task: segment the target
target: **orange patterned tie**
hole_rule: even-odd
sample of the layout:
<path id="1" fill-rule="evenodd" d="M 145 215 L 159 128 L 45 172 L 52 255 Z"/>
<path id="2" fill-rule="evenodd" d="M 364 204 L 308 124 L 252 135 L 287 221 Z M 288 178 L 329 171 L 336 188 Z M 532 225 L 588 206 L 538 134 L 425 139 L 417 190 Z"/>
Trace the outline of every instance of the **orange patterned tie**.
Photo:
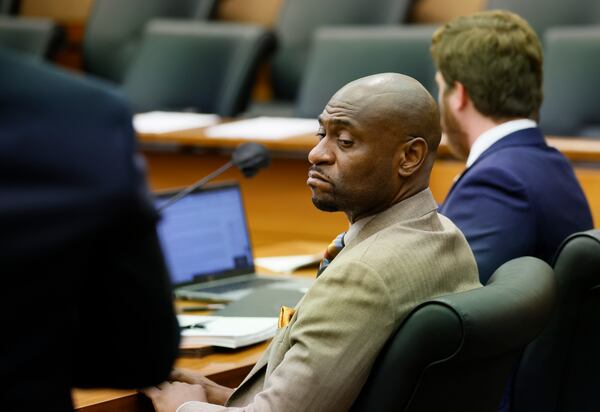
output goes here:
<path id="1" fill-rule="evenodd" d="M 339 253 L 343 249 L 345 245 L 344 240 L 344 236 L 346 232 L 343 232 L 337 236 L 329 245 L 325 251 L 324 256 L 321 262 L 317 273 L 317 277 L 324 271 L 331 262 Z"/>

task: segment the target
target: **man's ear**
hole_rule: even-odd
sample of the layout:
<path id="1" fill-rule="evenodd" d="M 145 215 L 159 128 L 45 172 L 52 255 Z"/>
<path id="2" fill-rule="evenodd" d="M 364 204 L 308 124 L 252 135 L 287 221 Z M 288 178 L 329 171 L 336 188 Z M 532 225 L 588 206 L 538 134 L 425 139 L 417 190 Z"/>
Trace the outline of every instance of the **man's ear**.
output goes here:
<path id="1" fill-rule="evenodd" d="M 424 138 L 418 137 L 414 137 L 402 145 L 399 150 L 401 156 L 398 171 L 399 175 L 406 178 L 414 174 L 423 164 L 428 154 L 428 146 Z"/>
<path id="2" fill-rule="evenodd" d="M 446 93 L 448 94 L 447 99 L 448 103 L 454 111 L 460 111 L 466 107 L 469 99 L 468 93 L 464 85 L 459 82 L 455 82 L 452 88 Z"/>

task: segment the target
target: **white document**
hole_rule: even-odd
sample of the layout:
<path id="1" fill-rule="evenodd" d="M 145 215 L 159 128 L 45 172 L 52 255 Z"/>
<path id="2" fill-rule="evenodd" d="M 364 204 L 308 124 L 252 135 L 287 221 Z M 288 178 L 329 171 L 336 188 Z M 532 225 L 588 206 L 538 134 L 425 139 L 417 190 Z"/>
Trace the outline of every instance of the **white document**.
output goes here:
<path id="1" fill-rule="evenodd" d="M 134 127 L 137 133 L 156 134 L 172 132 L 210 126 L 217 124 L 220 120 L 220 117 L 214 114 L 205 114 L 178 112 L 172 112 L 154 111 L 152 112 L 142 113 L 134 115 L 133 120 Z"/>
<path id="2" fill-rule="evenodd" d="M 310 255 L 301 255 L 281 256 L 269 257 L 255 258 L 255 263 L 256 265 L 274 272 L 281 273 L 291 273 L 296 270 L 305 266 L 318 263 L 322 260 L 323 256 L 322 254 L 314 254 Z"/>
<path id="3" fill-rule="evenodd" d="M 255 118 L 226 123 L 207 128 L 204 132 L 205 136 L 211 138 L 228 138 L 258 140 L 282 140 L 287 138 L 311 133 L 316 135 L 319 125 L 317 119 L 292 118 L 270 117 L 259 117 Z"/>
<path id="4" fill-rule="evenodd" d="M 274 336 L 277 330 L 278 318 L 254 317 L 227 317 L 211 316 L 189 315 L 179 315 L 177 316 L 180 327 L 184 327 L 188 325 L 201 324 L 204 326 L 181 330 L 181 342 L 180 347 L 183 349 L 189 349 L 205 345 L 219 346 L 230 348 L 236 348 L 260 342 L 268 339 Z"/>

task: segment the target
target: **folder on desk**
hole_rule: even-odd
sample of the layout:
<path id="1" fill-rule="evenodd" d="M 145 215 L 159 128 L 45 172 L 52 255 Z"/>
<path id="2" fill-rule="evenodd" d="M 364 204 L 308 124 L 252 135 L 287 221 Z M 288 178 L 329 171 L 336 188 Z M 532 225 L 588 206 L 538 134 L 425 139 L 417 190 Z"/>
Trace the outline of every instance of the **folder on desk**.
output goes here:
<path id="1" fill-rule="evenodd" d="M 278 317 L 269 318 L 263 317 L 231 317 L 188 315 L 178 315 L 179 326 L 183 328 L 190 325 L 203 325 L 200 327 L 194 327 L 187 329 L 182 329 L 181 334 L 181 349 L 192 349 L 208 345 L 224 347 L 232 349 L 257 343 L 268 339 L 274 336 L 277 329 Z"/>
<path id="2" fill-rule="evenodd" d="M 224 308 L 217 311 L 214 315 L 218 316 L 237 317 L 277 317 L 282 306 L 294 307 L 304 295 L 303 291 L 291 289 L 260 288 L 253 291 L 247 295 L 236 301 L 228 304 Z"/>

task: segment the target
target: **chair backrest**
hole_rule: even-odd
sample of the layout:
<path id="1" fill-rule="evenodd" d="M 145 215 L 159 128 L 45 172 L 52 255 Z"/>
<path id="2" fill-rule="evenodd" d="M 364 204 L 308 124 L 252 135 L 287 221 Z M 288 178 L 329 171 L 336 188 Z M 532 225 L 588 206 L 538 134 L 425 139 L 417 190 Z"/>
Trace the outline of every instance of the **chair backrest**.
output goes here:
<path id="1" fill-rule="evenodd" d="M 41 58 L 48 57 L 55 48 L 60 38 L 61 31 L 58 27 L 52 20 L 40 18 L 25 18 L 9 16 L 0 16 L 0 47 L 8 48 L 33 55 Z"/>
<path id="2" fill-rule="evenodd" d="M 554 269 L 558 285 L 558 295 L 556 309 L 550 321 L 541 335 L 528 345 L 519 366 L 514 385 L 512 411 L 517 412 L 542 411 L 547 412 L 587 412 L 598 411 L 598 395 L 600 391 L 600 302 L 600 229 L 575 234 L 567 238 L 559 248 L 555 260 Z"/>
<path id="3" fill-rule="evenodd" d="M 407 318 L 382 351 L 374 365 L 370 376 L 352 411 L 394 411 L 497 412 L 505 387 L 523 349 L 544 327 L 554 306 L 556 285 L 552 269 L 543 261 L 529 256 L 507 262 L 496 271 L 486 286 L 481 288 L 436 298 L 419 305 Z"/>
<path id="4" fill-rule="evenodd" d="M 274 99 L 293 101 L 297 94 L 313 35 L 316 29 L 325 26 L 364 24 L 368 25 L 383 24 L 396 24 L 405 20 L 411 3 L 409 0 L 284 0 L 275 28 L 277 39 L 278 47 L 272 61 L 271 73 Z"/>
<path id="5" fill-rule="evenodd" d="M 153 20 L 147 27 L 140 50 L 127 74 L 123 86 L 133 105 L 134 111 L 189 109 L 200 112 L 218 114 L 224 116 L 234 116 L 244 109 L 247 104 L 258 64 L 262 56 L 272 47 L 273 37 L 266 29 L 256 26 L 233 24 L 198 22 L 187 22 L 175 20 Z"/>
<path id="6" fill-rule="evenodd" d="M 17 10 L 19 3 L 17 0 L 0 0 L 0 14 L 14 14 Z"/>
<path id="7" fill-rule="evenodd" d="M 600 94 L 600 83 L 597 79 L 600 72 L 600 26 L 585 26 L 583 27 L 559 28 L 547 30 L 545 37 L 546 54 L 544 68 L 544 101 L 541 111 L 541 127 L 545 134 L 574 136 L 579 135 L 597 137 L 600 130 L 600 106 L 597 99 Z"/>
<path id="8" fill-rule="evenodd" d="M 556 26 L 574 25 L 589 24 L 593 23 L 595 18 L 594 13 L 596 6 L 597 0 L 571 0 L 567 1 L 561 0 L 487 0 L 487 9 L 504 9 L 513 11 L 528 21 L 538 34 L 541 37 L 547 29 Z"/>
<path id="9" fill-rule="evenodd" d="M 296 115 L 302 117 L 315 117 L 319 115 L 332 95 L 344 85 L 351 81 L 364 76 L 385 72 L 398 72 L 416 78 L 432 93 L 436 94 L 435 77 L 435 67 L 429 52 L 434 26 L 405 26 L 403 27 L 363 27 L 325 28 L 317 31 L 308 62 L 296 106 Z"/>
<path id="10" fill-rule="evenodd" d="M 217 0 L 95 0 L 86 26 L 83 47 L 84 68 L 90 73 L 118 83 L 122 81 L 128 66 L 138 50 L 140 38 L 147 23 L 154 18 L 182 18 L 207 20 L 214 9 Z"/>

